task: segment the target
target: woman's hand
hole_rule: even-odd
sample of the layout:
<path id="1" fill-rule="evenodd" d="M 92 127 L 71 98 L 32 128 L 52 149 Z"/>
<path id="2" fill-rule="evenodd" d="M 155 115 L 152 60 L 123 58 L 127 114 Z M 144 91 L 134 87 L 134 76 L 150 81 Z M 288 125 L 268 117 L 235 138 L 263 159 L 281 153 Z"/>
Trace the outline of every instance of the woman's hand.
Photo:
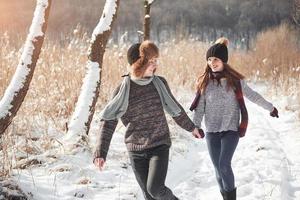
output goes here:
<path id="1" fill-rule="evenodd" d="M 98 168 L 99 168 L 100 171 L 102 171 L 104 166 L 105 160 L 102 158 L 95 158 L 94 161 L 94 165 Z"/>
<path id="2" fill-rule="evenodd" d="M 205 135 L 202 129 L 195 128 L 192 133 L 195 138 L 204 138 Z"/>

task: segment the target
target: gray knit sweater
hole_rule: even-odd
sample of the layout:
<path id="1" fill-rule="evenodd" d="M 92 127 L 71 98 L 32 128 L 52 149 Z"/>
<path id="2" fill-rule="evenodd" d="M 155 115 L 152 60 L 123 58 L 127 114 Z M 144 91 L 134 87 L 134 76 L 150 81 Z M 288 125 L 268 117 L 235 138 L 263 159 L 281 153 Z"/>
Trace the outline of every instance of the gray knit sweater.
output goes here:
<path id="1" fill-rule="evenodd" d="M 170 132 L 169 129 L 161 101 L 158 93 L 153 83 L 142 86 L 131 81 L 130 83 L 129 104 L 126 113 L 121 118 L 122 123 L 126 126 L 127 129 L 125 133 L 125 143 L 129 151 L 139 151 L 165 144 L 171 146 Z M 102 121 L 101 124 L 100 133 L 97 139 L 96 150 L 94 154 L 94 158 L 102 158 L 106 159 L 107 154 L 113 134 L 119 120 L 109 120 L 107 121 Z M 195 127 L 194 123 L 189 118 L 183 109 L 173 96 L 167 83 L 163 77 L 159 77 L 164 83 L 169 93 L 176 103 L 178 104 L 182 111 L 180 115 L 173 118 L 177 124 L 191 133 Z M 114 96 L 119 92 L 119 87 L 114 92 Z"/>
<path id="2" fill-rule="evenodd" d="M 196 126 L 200 128 L 203 117 L 205 118 L 205 122 L 206 132 L 219 132 L 231 130 L 236 132 L 238 129 L 240 118 L 240 110 L 239 105 L 234 92 L 232 89 L 228 91 L 226 86 L 227 82 L 224 77 L 221 81 L 221 85 L 218 85 L 217 81 L 210 80 L 210 81 L 205 91 L 201 96 L 198 105 L 195 110 L 193 120 Z M 271 112 L 274 108 L 272 104 L 266 100 L 259 94 L 250 88 L 244 80 L 241 80 L 241 84 L 243 95 L 248 99 L 254 103 Z"/>

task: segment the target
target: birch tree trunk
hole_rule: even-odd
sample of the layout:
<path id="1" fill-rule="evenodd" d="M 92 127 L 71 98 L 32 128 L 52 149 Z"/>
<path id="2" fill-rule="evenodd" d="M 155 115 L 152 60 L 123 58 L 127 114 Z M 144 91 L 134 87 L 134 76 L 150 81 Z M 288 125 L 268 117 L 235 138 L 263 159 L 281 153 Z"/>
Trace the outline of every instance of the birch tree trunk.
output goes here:
<path id="1" fill-rule="evenodd" d="M 99 95 L 99 91 L 101 83 L 101 74 L 104 52 L 105 54 L 105 48 L 112 31 L 112 27 L 117 17 L 117 13 L 119 6 L 120 0 L 106 0 L 104 8 L 103 13 L 98 24 L 94 30 L 92 36 L 91 44 L 89 49 L 89 53 L 87 65 L 87 72 L 85 76 L 78 101 L 76 104 L 75 110 L 71 118 L 67 132 L 66 140 L 71 140 L 73 144 L 79 142 L 74 140 L 80 140 L 84 138 L 89 132 L 91 122 L 94 114 L 95 108 L 96 103 Z"/>
<path id="2" fill-rule="evenodd" d="M 49 14 L 52 0 L 37 0 L 37 2 L 32 22 L 29 33 L 26 40 L 24 48 L 15 73 L 0 102 L 0 137 L 10 124 L 17 113 L 26 95 L 35 70 L 36 64 L 40 54 L 42 45 L 44 40 L 45 34 L 47 27 Z"/>

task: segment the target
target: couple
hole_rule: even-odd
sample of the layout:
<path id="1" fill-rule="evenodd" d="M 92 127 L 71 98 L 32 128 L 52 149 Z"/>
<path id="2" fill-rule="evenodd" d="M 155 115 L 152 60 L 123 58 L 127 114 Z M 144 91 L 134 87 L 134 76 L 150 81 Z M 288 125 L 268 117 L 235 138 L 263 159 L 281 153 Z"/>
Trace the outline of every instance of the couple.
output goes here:
<path id="1" fill-rule="evenodd" d="M 271 116 L 278 117 L 278 110 L 260 95 L 247 86 L 243 76 L 227 64 L 228 56 L 227 46 L 229 41 L 225 38 L 221 38 L 209 48 L 206 55 L 207 65 L 204 74 L 199 77 L 197 84 L 197 93 L 190 109 L 194 111 L 194 118 L 192 122 L 182 107 L 173 96 L 167 82 L 163 77 L 154 75 L 158 65 L 159 48 L 152 42 L 148 41 L 132 45 L 127 52 L 128 61 L 131 67 L 131 71 L 129 75 L 124 76 L 122 83 L 115 90 L 111 99 L 101 113 L 101 127 L 94 156 L 94 164 L 101 170 L 103 169 L 110 143 L 119 118 L 126 127 L 125 140 L 134 174 L 146 200 L 174 200 L 178 199 L 165 184 L 168 167 L 169 151 L 171 144 L 170 134 L 164 111 L 171 115 L 177 124 L 197 138 L 204 138 L 204 133 L 201 127 L 202 119 L 205 115 L 206 136 L 209 153 L 216 172 L 216 176 L 223 198 L 227 200 L 236 200 L 236 188 L 234 182 L 234 177 L 231 166 L 231 160 L 240 137 L 244 136 L 247 127 L 248 117 L 243 95 L 253 102 L 269 111 Z"/>

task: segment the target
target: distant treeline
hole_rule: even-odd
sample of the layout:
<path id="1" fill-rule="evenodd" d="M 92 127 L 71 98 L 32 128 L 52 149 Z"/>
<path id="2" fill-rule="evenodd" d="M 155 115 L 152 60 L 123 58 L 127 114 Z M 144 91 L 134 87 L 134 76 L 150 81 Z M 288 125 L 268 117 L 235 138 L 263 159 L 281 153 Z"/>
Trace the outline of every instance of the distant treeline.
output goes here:
<path id="1" fill-rule="evenodd" d="M 161 42 L 171 39 L 178 39 L 190 37 L 197 38 L 204 41 L 210 41 L 221 35 L 225 35 L 233 41 L 245 46 L 249 46 L 249 40 L 259 32 L 270 27 L 276 26 L 283 22 L 293 23 L 292 17 L 294 0 L 156 0 L 153 5 L 151 11 L 151 35 L 152 39 Z M 57 39 L 61 39 L 72 32 L 79 23 L 89 34 L 97 23 L 101 15 L 105 0 L 53 0 L 53 4 L 48 32 L 49 36 Z M 26 34 L 30 23 L 35 5 L 36 0 L 0 0 L 0 27 L 2 31 L 5 30 L 13 31 L 20 34 Z M 119 14 L 113 35 L 113 40 L 118 43 L 122 37 L 122 41 L 134 41 L 138 40 L 138 35 L 137 31 L 142 29 L 143 15 L 143 0 L 122 0 Z"/>

